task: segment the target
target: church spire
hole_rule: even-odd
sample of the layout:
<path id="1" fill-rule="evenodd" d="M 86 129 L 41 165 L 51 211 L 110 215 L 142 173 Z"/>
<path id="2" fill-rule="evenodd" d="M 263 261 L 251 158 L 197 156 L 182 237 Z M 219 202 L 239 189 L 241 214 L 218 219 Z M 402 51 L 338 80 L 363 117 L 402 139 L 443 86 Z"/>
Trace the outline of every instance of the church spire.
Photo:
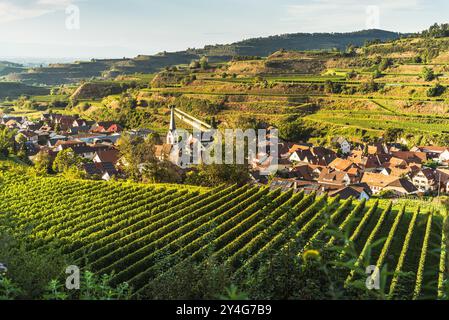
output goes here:
<path id="1" fill-rule="evenodd" d="M 175 115 L 174 111 L 176 107 L 172 106 L 169 108 L 171 109 L 170 124 L 169 131 L 173 132 L 174 131 L 176 130 Z"/>
<path id="2" fill-rule="evenodd" d="M 172 145 L 174 145 L 178 143 L 178 134 L 176 130 L 175 115 L 175 108 L 176 107 L 172 106 L 169 108 L 171 109 L 170 118 L 170 124 L 169 129 L 166 140 L 167 142 L 165 143 Z"/>

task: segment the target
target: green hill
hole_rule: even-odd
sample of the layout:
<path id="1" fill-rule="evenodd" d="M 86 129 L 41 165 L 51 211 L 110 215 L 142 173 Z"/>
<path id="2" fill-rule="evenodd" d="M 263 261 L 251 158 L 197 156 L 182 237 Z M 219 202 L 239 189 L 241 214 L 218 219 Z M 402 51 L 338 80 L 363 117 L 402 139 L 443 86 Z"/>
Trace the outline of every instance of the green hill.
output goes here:
<path id="1" fill-rule="evenodd" d="M 378 40 L 385 41 L 399 38 L 402 34 L 386 31 L 374 29 L 348 33 L 300 33 L 279 35 L 267 37 L 255 38 L 242 41 L 227 45 L 206 46 L 205 49 L 188 51 L 193 53 L 210 56 L 267 56 L 280 49 L 301 51 L 306 50 L 329 50 L 335 48 L 342 50 L 351 44 L 357 46 L 362 46 L 368 41 Z"/>
<path id="2" fill-rule="evenodd" d="M 27 85 L 22 83 L 12 82 L 0 82 L 0 99 L 3 99 L 7 97 L 14 99 L 23 95 L 46 95 L 50 93 L 50 90 L 46 88 Z"/>
<path id="3" fill-rule="evenodd" d="M 154 55 L 141 55 L 132 59 L 115 59 L 83 61 L 67 64 L 53 64 L 46 67 L 29 69 L 25 72 L 19 73 L 15 70 L 6 78 L 12 81 L 19 81 L 30 84 L 58 85 L 77 82 L 94 77 L 100 77 L 113 78 L 119 75 L 139 73 L 151 73 L 159 71 L 168 66 L 186 64 L 205 55 L 209 57 L 211 62 L 228 61 L 234 56 L 267 56 L 282 48 L 290 50 L 314 50 L 338 48 L 343 49 L 350 44 L 361 46 L 367 41 L 378 40 L 389 40 L 398 38 L 400 34 L 379 30 L 368 30 L 352 33 L 318 33 L 310 34 L 304 33 L 280 35 L 264 38 L 251 39 L 228 45 L 207 46 L 202 49 L 189 49 L 185 51 L 169 53 L 165 52 Z"/>

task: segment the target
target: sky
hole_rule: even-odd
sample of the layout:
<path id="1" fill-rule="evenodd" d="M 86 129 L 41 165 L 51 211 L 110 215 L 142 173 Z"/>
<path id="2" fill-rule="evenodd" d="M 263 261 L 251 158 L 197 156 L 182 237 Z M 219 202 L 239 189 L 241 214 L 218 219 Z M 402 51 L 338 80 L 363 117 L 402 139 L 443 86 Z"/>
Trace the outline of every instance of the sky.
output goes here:
<path id="1" fill-rule="evenodd" d="M 416 32 L 427 28 L 434 23 L 449 22 L 449 1 L 441 0 L 241 0 L 0 0 L 0 58 L 80 58 L 133 57 L 139 54 L 153 54 L 163 51 L 177 51 L 195 47 L 199 48 L 205 45 L 230 43 L 248 38 L 298 32 L 344 32 L 375 28 L 400 32 Z"/>

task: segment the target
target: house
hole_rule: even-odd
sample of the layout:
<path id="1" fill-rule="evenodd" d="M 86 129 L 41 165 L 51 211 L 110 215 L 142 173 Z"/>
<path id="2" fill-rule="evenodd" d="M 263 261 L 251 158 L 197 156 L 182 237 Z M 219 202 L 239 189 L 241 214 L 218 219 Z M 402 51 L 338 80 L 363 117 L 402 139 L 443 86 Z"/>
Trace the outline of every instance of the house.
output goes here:
<path id="1" fill-rule="evenodd" d="M 337 154 L 332 150 L 322 147 L 313 147 L 311 150 L 313 155 L 315 156 L 315 160 L 312 164 L 316 165 L 327 166 L 331 163 L 337 158 Z"/>
<path id="2" fill-rule="evenodd" d="M 340 196 L 340 198 L 344 200 L 348 199 L 352 197 L 356 199 L 361 201 L 362 199 L 368 200 L 370 199 L 370 195 L 368 191 L 363 187 L 359 186 L 348 186 L 338 190 L 330 192 L 329 195 L 330 197 Z"/>
<path id="3" fill-rule="evenodd" d="M 69 140 L 67 141 L 63 140 L 59 140 L 55 143 L 54 147 L 54 151 L 59 152 L 69 148 L 73 149 L 75 148 L 86 147 L 87 145 L 86 143 L 78 140 Z"/>
<path id="4" fill-rule="evenodd" d="M 312 163 L 314 157 L 309 147 L 304 147 L 296 145 L 288 151 L 290 155 L 288 159 L 292 162 L 295 163 L 301 162 L 306 163 Z"/>
<path id="5" fill-rule="evenodd" d="M 66 131 L 72 128 L 73 124 L 76 119 L 76 117 L 72 116 L 67 116 L 63 115 L 55 118 L 54 124 L 59 128 L 59 131 Z"/>
<path id="6" fill-rule="evenodd" d="M 86 134 L 90 132 L 91 127 L 89 126 L 74 126 L 69 129 L 68 132 L 69 133 L 72 135 Z"/>
<path id="7" fill-rule="evenodd" d="M 353 150 L 347 159 L 351 161 L 364 171 L 367 172 L 374 172 L 381 168 L 383 163 L 387 162 L 391 156 L 383 154 L 384 155 L 376 155 L 364 154 L 364 152 L 360 150 Z"/>
<path id="8" fill-rule="evenodd" d="M 108 181 L 112 179 L 114 177 L 118 175 L 118 172 L 112 163 L 104 162 L 100 162 L 102 163 L 87 163 L 83 165 L 84 170 L 88 175 L 93 176 L 97 176 L 101 177 L 101 179 Z"/>
<path id="9" fill-rule="evenodd" d="M 322 171 L 325 167 L 303 164 L 304 165 L 299 165 L 292 168 L 289 173 L 289 177 L 292 178 L 305 181 L 314 181 L 318 179 Z"/>
<path id="10" fill-rule="evenodd" d="M 24 131 L 20 131 L 17 136 L 22 136 L 27 140 L 25 141 L 33 143 L 37 144 L 39 140 L 39 136 L 35 132 L 27 130 L 22 130 Z"/>
<path id="11" fill-rule="evenodd" d="M 63 135 L 50 134 L 48 137 L 47 141 L 47 145 L 50 147 L 55 147 L 58 142 L 61 141 L 68 141 L 68 137 Z"/>
<path id="12" fill-rule="evenodd" d="M 401 178 L 394 181 L 387 185 L 384 189 L 385 190 L 393 191 L 396 196 L 400 197 L 408 195 L 413 195 L 418 193 L 419 191 L 411 181 L 405 178 Z"/>
<path id="13" fill-rule="evenodd" d="M 440 162 L 445 162 L 449 161 L 449 148 L 445 147 L 435 146 L 420 146 L 412 149 L 412 151 L 415 151 L 424 153 L 427 155 L 427 159 L 429 159 Z"/>
<path id="14" fill-rule="evenodd" d="M 405 177 L 411 177 L 413 174 L 412 168 L 410 167 L 405 168 L 405 169 L 394 167 L 386 167 L 381 170 L 380 173 L 387 176 L 391 176 L 400 178 Z"/>
<path id="15" fill-rule="evenodd" d="M 291 189 L 296 189 L 297 187 L 296 183 L 294 179 L 287 179 L 275 178 L 271 181 L 270 186 L 270 188 L 271 190 L 280 189 L 283 191 L 287 191 Z"/>
<path id="16" fill-rule="evenodd" d="M 326 166 L 328 165 L 337 158 L 335 152 L 329 149 L 322 147 L 311 147 L 303 145 L 294 145 L 289 151 L 290 157 L 289 155 L 289 160 L 296 163 L 301 162 L 310 164 L 315 165 Z"/>
<path id="17" fill-rule="evenodd" d="M 339 158 L 337 158 L 329 164 L 329 167 L 338 171 L 346 172 L 347 171 L 351 169 L 358 169 L 358 166 L 354 163 L 352 161 Z"/>
<path id="18" fill-rule="evenodd" d="M 371 155 L 382 155 L 389 154 L 389 151 L 387 146 L 385 145 L 387 144 L 380 143 L 376 143 L 378 144 L 368 146 L 367 149 L 367 153 Z"/>
<path id="19" fill-rule="evenodd" d="M 423 152 L 403 151 L 395 151 L 397 152 L 392 152 L 392 156 L 403 160 L 407 162 L 407 164 L 421 164 L 425 163 L 428 159 L 427 154 Z"/>
<path id="20" fill-rule="evenodd" d="M 108 122 L 99 122 L 92 127 L 91 132 L 96 133 L 118 133 L 123 131 L 122 127 L 118 124 L 110 121 Z"/>
<path id="21" fill-rule="evenodd" d="M 120 153 L 118 150 L 114 149 L 110 148 L 112 149 L 104 150 L 100 150 L 95 153 L 93 160 L 93 162 L 98 163 L 111 163 L 115 166 L 117 164 L 119 157 Z"/>
<path id="22" fill-rule="evenodd" d="M 369 172 L 365 172 L 362 178 L 361 182 L 369 186 L 370 189 L 373 194 L 377 194 L 384 190 L 388 185 L 397 180 L 398 180 L 398 177 L 388 176 L 382 174 Z"/>
<path id="23" fill-rule="evenodd" d="M 34 122 L 26 120 L 20 126 L 21 129 L 24 130 L 35 131 L 40 129 L 43 124 L 40 122 Z"/>
<path id="24" fill-rule="evenodd" d="M 78 127 L 88 126 L 87 123 L 87 121 L 83 119 L 79 118 L 73 121 L 72 126 L 73 128 Z"/>
<path id="25" fill-rule="evenodd" d="M 107 130 L 108 133 L 119 133 L 123 131 L 123 128 L 118 124 L 112 124 Z"/>
<path id="26" fill-rule="evenodd" d="M 336 186 L 347 186 L 351 183 L 351 179 L 348 173 L 334 170 L 333 169 L 325 168 L 321 173 L 317 181 L 321 184 Z"/>
<path id="27" fill-rule="evenodd" d="M 423 168 L 425 169 L 421 169 L 413 178 L 412 181 L 414 185 L 418 188 L 420 192 L 432 192 L 437 190 L 438 188 L 438 181 L 435 170 L 428 168 Z"/>
<path id="28" fill-rule="evenodd" d="M 338 144 L 340 147 L 341 153 L 345 155 L 347 155 L 351 153 L 351 144 L 343 137 L 339 137 L 334 139 L 333 138 L 333 143 Z"/>
<path id="29" fill-rule="evenodd" d="M 444 169 L 438 168 L 436 171 L 436 176 L 439 182 L 441 190 L 440 188 L 441 193 L 442 192 L 449 193 L 449 169 Z"/>
<path id="30" fill-rule="evenodd" d="M 168 160 L 170 157 L 171 152 L 173 148 L 173 145 L 169 144 L 165 144 L 161 145 L 156 145 L 155 148 L 155 155 L 156 157 L 159 161 Z"/>

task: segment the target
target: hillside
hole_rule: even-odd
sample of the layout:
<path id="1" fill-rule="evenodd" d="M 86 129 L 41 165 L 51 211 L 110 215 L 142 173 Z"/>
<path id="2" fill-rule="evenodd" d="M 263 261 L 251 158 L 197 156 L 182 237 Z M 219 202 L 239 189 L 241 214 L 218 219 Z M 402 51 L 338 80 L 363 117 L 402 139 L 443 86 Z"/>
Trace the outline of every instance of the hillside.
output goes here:
<path id="1" fill-rule="evenodd" d="M 436 298 L 442 292 L 444 277 L 439 274 L 440 263 L 444 271 L 446 260 L 438 252 L 443 246 L 441 240 L 443 217 L 439 215 L 440 207 L 415 201 L 399 202 L 393 206 L 387 201 L 379 203 L 375 201 L 363 202 L 327 198 L 248 186 L 233 186 L 206 189 L 168 185 L 139 185 L 131 183 L 82 181 L 74 181 L 61 178 L 40 178 L 3 171 L 0 175 L 0 210 L 4 219 L 14 219 L 15 231 L 28 230 L 29 249 L 45 250 L 55 245 L 68 255 L 73 264 L 80 265 L 87 261 L 92 270 L 101 274 L 115 272 L 113 283 L 127 282 L 135 288 L 135 297 L 150 298 L 188 299 L 212 298 L 208 296 L 194 296 L 194 284 L 212 273 L 194 273 L 207 268 L 208 263 L 215 260 L 215 268 L 224 272 L 220 277 L 229 276 L 229 280 L 243 289 L 251 290 L 245 279 L 257 279 L 261 284 L 284 285 L 292 279 L 291 271 L 288 281 L 274 282 L 266 268 L 278 253 L 290 253 L 291 263 L 302 263 L 301 253 L 311 249 L 319 250 L 324 258 L 342 262 L 350 258 L 334 250 L 340 243 L 339 238 L 332 238 L 327 231 L 331 229 L 329 220 L 349 235 L 356 248 L 356 264 L 352 270 L 344 268 L 329 270 L 340 290 L 359 278 L 354 272 L 362 263 L 363 256 L 369 251 L 369 263 L 381 266 L 388 264 L 389 271 L 396 270 L 396 274 L 387 276 L 386 293 L 396 299 L 414 299 Z M 253 299 L 280 299 L 274 292 L 264 290 L 253 292 Z M 283 292 L 285 298 L 299 298 L 303 287 L 292 287 L 290 292 Z M 328 298 L 328 288 L 324 286 L 325 290 L 315 289 L 313 298 Z M 383 238 L 380 246 L 370 247 Z M 178 275 L 177 281 L 166 281 Z M 183 289 L 183 281 L 191 285 Z M 439 285 L 428 287 L 432 283 Z"/>
<path id="2" fill-rule="evenodd" d="M 202 56 L 208 56 L 211 62 L 228 61 L 234 56 L 267 56 L 282 48 L 290 50 L 313 50 L 339 48 L 344 49 L 348 44 L 361 45 L 370 40 L 389 40 L 398 38 L 400 34 L 379 30 L 369 30 L 351 33 L 319 34 L 311 34 L 299 33 L 247 40 L 228 45 L 207 46 L 203 49 L 189 49 L 185 51 L 170 53 L 165 52 L 154 55 L 143 55 L 133 58 L 83 61 L 70 64 L 52 64 L 47 67 L 30 69 L 25 72 L 17 72 L 21 70 L 13 70 L 7 79 L 11 81 L 19 81 L 30 84 L 58 85 L 77 82 L 94 77 L 114 78 L 118 75 L 140 73 L 154 73 L 168 66 L 183 64 L 188 64 L 193 60 L 198 59 Z"/>
<path id="3" fill-rule="evenodd" d="M 24 71 L 24 67 L 23 66 L 19 64 L 6 61 L 0 61 L 0 77 L 13 73 L 19 73 Z"/>
<path id="4" fill-rule="evenodd" d="M 153 83 L 152 88 L 140 90 L 147 95 L 148 105 L 160 100 L 170 103 L 207 121 L 214 117 L 220 124 L 220 128 L 243 126 L 265 126 L 274 125 L 285 130 L 284 139 L 292 141 L 302 140 L 329 146 L 331 138 L 341 134 L 355 142 L 372 142 L 385 136 L 387 132 L 396 131 L 397 141 L 407 146 L 422 145 L 447 145 L 449 128 L 449 89 L 449 38 L 434 38 L 412 37 L 390 42 L 365 46 L 352 53 L 280 50 L 263 59 L 255 59 L 251 57 L 241 57 L 224 64 L 214 64 L 207 70 L 180 68 L 176 71 L 165 71 L 156 76 L 157 84 Z"/>
<path id="5" fill-rule="evenodd" d="M 209 56 L 260 56 L 265 57 L 280 49 L 300 51 L 309 50 L 329 50 L 335 48 L 343 51 L 348 45 L 363 46 L 366 41 L 378 40 L 385 41 L 399 38 L 402 34 L 381 30 L 374 29 L 348 33 L 302 33 L 288 34 L 250 39 L 227 45 L 206 46 L 205 49 L 188 51 L 197 54 Z"/>
<path id="6" fill-rule="evenodd" d="M 27 85 L 25 84 L 13 82 L 0 82 L 0 99 L 4 99 L 8 97 L 12 99 L 17 98 L 23 95 L 46 95 L 50 93 L 50 90 L 46 88 Z"/>

